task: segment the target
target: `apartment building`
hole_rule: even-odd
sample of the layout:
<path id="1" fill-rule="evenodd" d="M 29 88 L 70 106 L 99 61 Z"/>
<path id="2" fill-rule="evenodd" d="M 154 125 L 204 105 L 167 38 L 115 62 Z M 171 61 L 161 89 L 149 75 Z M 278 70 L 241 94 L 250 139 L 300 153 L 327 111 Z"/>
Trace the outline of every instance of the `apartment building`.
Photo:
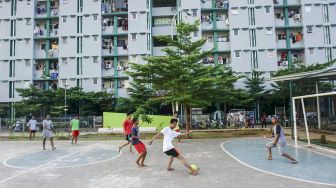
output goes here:
<path id="1" fill-rule="evenodd" d="M 24 88 L 32 84 L 43 90 L 77 86 L 82 88 L 86 91 L 105 91 L 113 93 L 115 97 L 127 97 L 127 90 L 131 81 L 125 72 L 130 70 L 129 62 L 146 63 L 142 58 L 146 56 L 164 56 L 162 49 L 167 45 L 157 40 L 157 35 L 176 35 L 174 20 L 193 23 L 196 19 L 202 21 L 198 31 L 192 34 L 194 40 L 206 37 L 206 43 L 202 50 L 213 50 L 213 54 L 203 60 L 204 64 L 218 64 L 232 67 L 234 71 L 250 75 L 252 68 L 264 72 L 264 77 L 269 77 L 278 69 L 286 68 L 294 63 L 312 64 L 329 61 L 336 57 L 336 0 L 34 0 L 0 0 L 0 102 L 16 102 L 22 100 L 16 91 L 17 88 Z"/>

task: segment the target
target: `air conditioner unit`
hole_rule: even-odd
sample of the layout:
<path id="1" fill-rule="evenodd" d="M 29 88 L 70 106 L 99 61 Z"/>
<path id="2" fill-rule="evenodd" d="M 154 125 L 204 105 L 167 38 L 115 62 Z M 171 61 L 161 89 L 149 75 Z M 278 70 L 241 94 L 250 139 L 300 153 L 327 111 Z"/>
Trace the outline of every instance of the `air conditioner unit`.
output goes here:
<path id="1" fill-rule="evenodd" d="M 301 17 L 301 15 L 299 14 L 295 14 L 295 19 L 300 19 Z"/>
<path id="2" fill-rule="evenodd" d="M 109 62 L 105 62 L 105 68 L 107 69 L 111 69 L 112 67 L 112 62 L 108 61 Z"/>

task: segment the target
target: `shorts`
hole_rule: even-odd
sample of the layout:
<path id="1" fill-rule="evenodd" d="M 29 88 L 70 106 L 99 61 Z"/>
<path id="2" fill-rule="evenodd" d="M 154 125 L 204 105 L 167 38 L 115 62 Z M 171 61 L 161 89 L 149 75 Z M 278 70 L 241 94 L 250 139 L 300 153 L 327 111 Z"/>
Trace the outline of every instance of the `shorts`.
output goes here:
<path id="1" fill-rule="evenodd" d="M 266 146 L 268 148 L 273 148 L 278 147 L 279 154 L 282 155 L 285 153 L 285 145 L 279 145 L 281 144 L 275 145 L 274 146 L 273 142 L 269 142 L 271 143 L 267 143 Z"/>
<path id="2" fill-rule="evenodd" d="M 164 152 L 166 154 L 169 156 L 178 157 L 179 155 L 179 153 L 173 148 L 169 150 Z"/>
<path id="3" fill-rule="evenodd" d="M 79 130 L 73 130 L 72 132 L 72 136 L 75 137 L 77 137 L 79 134 L 80 133 Z"/>
<path id="4" fill-rule="evenodd" d="M 132 134 L 127 134 L 129 135 L 125 135 L 125 140 L 129 142 L 131 142 L 132 138 Z"/>
<path id="5" fill-rule="evenodd" d="M 30 130 L 30 133 L 36 133 L 36 130 Z"/>
<path id="6" fill-rule="evenodd" d="M 48 131 L 43 131 L 42 134 L 43 138 L 52 138 L 53 136 L 53 135 L 52 131 L 46 130 Z"/>
<path id="7" fill-rule="evenodd" d="M 146 148 L 144 144 L 140 141 L 136 144 L 134 144 L 134 146 L 138 153 L 140 154 L 146 151 Z"/>

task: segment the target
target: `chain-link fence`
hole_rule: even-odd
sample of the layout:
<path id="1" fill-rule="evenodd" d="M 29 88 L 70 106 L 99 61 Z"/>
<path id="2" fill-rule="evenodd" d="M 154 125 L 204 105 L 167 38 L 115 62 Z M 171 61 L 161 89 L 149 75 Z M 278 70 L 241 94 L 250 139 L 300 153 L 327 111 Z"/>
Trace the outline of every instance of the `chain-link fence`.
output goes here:
<path id="1" fill-rule="evenodd" d="M 7 118 L 0 118 L 0 132 L 4 133 L 21 132 L 29 132 L 29 127 L 27 126 L 28 122 L 28 119 L 24 118 L 13 119 Z M 81 132 L 97 132 L 99 128 L 103 126 L 103 120 L 102 116 L 84 116 L 79 118 L 80 122 L 80 128 Z M 72 118 L 73 117 L 51 117 L 50 119 L 52 122 L 54 126 L 56 132 L 68 132 L 70 127 L 70 122 Z M 43 118 L 37 117 L 36 116 L 37 124 L 37 129 L 38 131 L 42 131 L 42 126 Z"/>

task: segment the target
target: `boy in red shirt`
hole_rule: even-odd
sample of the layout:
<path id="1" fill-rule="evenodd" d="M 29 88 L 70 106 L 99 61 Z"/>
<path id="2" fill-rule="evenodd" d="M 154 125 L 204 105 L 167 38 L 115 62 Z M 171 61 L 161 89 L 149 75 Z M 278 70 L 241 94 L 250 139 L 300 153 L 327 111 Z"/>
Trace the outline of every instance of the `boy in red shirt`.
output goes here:
<path id="1" fill-rule="evenodd" d="M 132 136 L 132 129 L 133 125 L 132 118 L 132 113 L 128 112 L 127 115 L 127 117 L 123 124 L 123 128 L 125 136 L 125 138 L 127 142 L 128 143 L 126 143 L 121 146 L 119 146 L 119 153 L 121 149 L 129 144 L 130 144 Z M 130 145 L 130 152 L 132 152 L 132 145 Z"/>
<path id="2" fill-rule="evenodd" d="M 138 126 L 139 122 L 138 118 L 133 118 L 132 137 L 132 145 L 134 145 L 135 149 L 138 151 L 139 155 L 138 160 L 137 158 L 136 163 L 139 167 L 143 167 L 147 165 L 144 164 L 145 157 L 146 159 L 147 151 L 145 146 L 140 140 L 139 132 L 139 128 Z"/>

